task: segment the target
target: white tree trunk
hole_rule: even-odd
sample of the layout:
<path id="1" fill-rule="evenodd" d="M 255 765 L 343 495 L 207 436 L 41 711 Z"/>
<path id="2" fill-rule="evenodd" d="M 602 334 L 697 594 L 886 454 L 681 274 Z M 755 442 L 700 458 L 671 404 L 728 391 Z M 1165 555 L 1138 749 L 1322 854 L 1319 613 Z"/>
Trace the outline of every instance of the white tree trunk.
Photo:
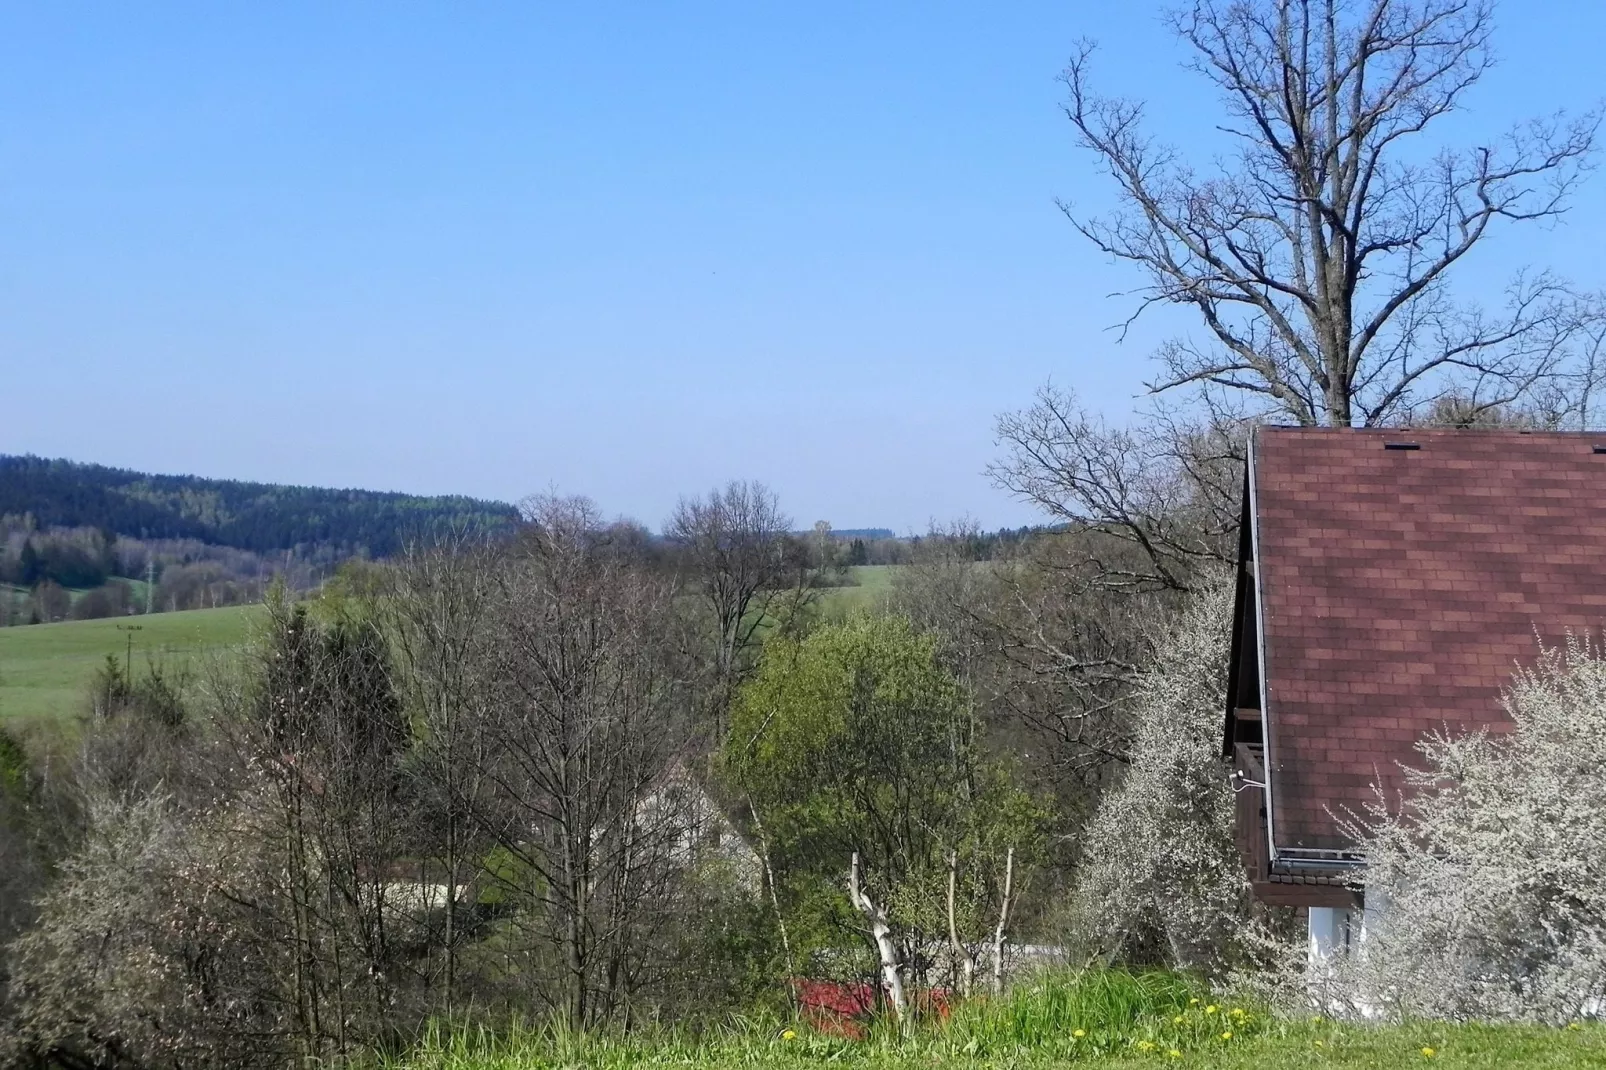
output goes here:
<path id="1" fill-rule="evenodd" d="M 896 948 L 884 908 L 872 900 L 861 886 L 859 854 L 854 852 L 851 859 L 848 889 L 852 905 L 864 915 L 870 925 L 871 935 L 878 951 L 884 984 L 893 1007 L 895 1017 L 901 1026 L 907 1018 L 907 1004 L 900 973 Z"/>
<path id="2" fill-rule="evenodd" d="M 962 972 L 960 979 L 962 997 L 968 999 L 973 993 L 976 956 L 958 936 L 956 910 L 958 867 L 957 851 L 949 851 L 948 856 L 947 916 L 950 942 L 953 955 Z"/>
<path id="3" fill-rule="evenodd" d="M 999 915 L 992 942 L 992 989 L 995 996 L 1001 995 L 1003 991 L 1004 953 L 1012 895 L 1013 865 L 1014 849 L 1010 847 L 1006 856 L 1006 866 Z"/>

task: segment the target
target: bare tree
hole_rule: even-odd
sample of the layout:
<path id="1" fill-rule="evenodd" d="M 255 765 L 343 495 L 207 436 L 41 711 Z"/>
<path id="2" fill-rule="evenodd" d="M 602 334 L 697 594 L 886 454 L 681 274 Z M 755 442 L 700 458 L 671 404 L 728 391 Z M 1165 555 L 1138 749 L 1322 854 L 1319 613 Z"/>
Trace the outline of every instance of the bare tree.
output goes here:
<path id="1" fill-rule="evenodd" d="M 485 730 L 487 693 L 484 677 L 496 560 L 494 549 L 468 530 L 453 530 L 427 544 L 411 546 L 389 576 L 391 584 L 381 604 L 399 668 L 397 678 L 417 731 L 411 766 L 420 809 L 417 834 L 426 855 L 440 861 L 446 893 L 440 911 L 441 931 L 433 935 L 442 955 L 439 982 L 442 1010 L 451 1016 L 459 987 L 459 955 L 467 939 L 462 892 L 478 869 L 486 844 L 475 820 L 485 794 L 489 739 Z"/>
<path id="2" fill-rule="evenodd" d="M 1560 422 L 1575 423 L 1580 429 L 1591 430 L 1600 426 L 1601 420 L 1595 401 L 1596 395 L 1606 377 L 1606 315 L 1594 315 L 1588 323 L 1579 344 L 1580 358 L 1573 370 L 1573 379 L 1558 392 L 1568 404 L 1564 409 Z M 1594 298 L 1594 306 L 1597 310 L 1606 306 L 1606 294 L 1597 294 Z"/>
<path id="3" fill-rule="evenodd" d="M 1041 389 L 1031 408 L 999 417 L 996 434 L 1007 453 L 988 470 L 995 484 L 1077 531 L 1090 534 L 1089 557 L 1102 586 L 1127 591 L 1188 590 L 1201 568 L 1234 560 L 1241 491 L 1246 425 L 1229 413 L 1219 411 L 1204 421 L 1180 419 L 1160 408 L 1138 427 L 1121 429 L 1082 409 L 1073 393 L 1048 386 Z"/>
<path id="4" fill-rule="evenodd" d="M 1180 338 L 1160 349 L 1164 373 L 1150 385 L 1156 392 L 1187 384 L 1244 393 L 1299 424 L 1374 425 L 1394 421 L 1451 389 L 1488 406 L 1522 399 L 1560 374 L 1591 311 L 1549 273 L 1519 273 L 1507 287 L 1505 307 L 1496 314 L 1456 301 L 1447 286 L 1452 270 L 1499 223 L 1553 220 L 1563 212 L 1593 149 L 1598 115 L 1533 120 L 1483 144 L 1430 156 L 1412 138 L 1455 109 L 1490 66 L 1491 4 L 1480 0 L 1195 0 L 1171 15 L 1170 26 L 1192 52 L 1190 67 L 1221 91 L 1228 117 L 1222 129 L 1237 147 L 1235 166 L 1199 172 L 1143 132 L 1141 104 L 1097 95 L 1089 85 L 1090 44 L 1081 46 L 1062 77 L 1071 92 L 1065 109 L 1080 138 L 1117 186 L 1124 207 L 1104 217 L 1085 217 L 1062 205 L 1081 233 L 1105 253 L 1137 266 L 1147 277 L 1134 319 L 1153 304 L 1179 304 L 1196 308 L 1209 332 L 1207 345 Z"/>
<path id="5" fill-rule="evenodd" d="M 729 699 L 729 687 L 746 668 L 746 659 L 760 630 L 773 621 L 772 610 L 782 609 L 785 597 L 808 589 L 809 563 L 800 561 L 788 535 L 792 520 L 780 511 L 777 495 L 757 481 L 733 481 L 701 498 L 682 498 L 666 526 L 666 536 L 682 550 L 696 586 L 713 618 L 715 637 L 714 671 L 718 684 L 715 702 L 721 709 Z M 783 607 L 795 611 L 797 604 Z"/>
<path id="6" fill-rule="evenodd" d="M 1198 423 L 1157 408 L 1137 428 L 1118 428 L 1079 407 L 1073 394 L 1046 387 L 1029 410 L 1000 417 L 998 433 L 1008 452 L 989 470 L 996 483 L 1061 521 L 1065 530 L 1032 541 L 1016 567 L 1001 572 L 985 620 L 1005 664 L 991 690 L 996 710 L 1025 727 L 1038 742 L 1028 750 L 1050 762 L 1050 776 L 1065 806 L 1078 811 L 1101 789 L 1112 768 L 1128 762 L 1134 743 L 1131 699 L 1155 651 L 1156 624 L 1172 614 L 1183 598 L 1235 560 L 1244 463 L 1245 425 L 1225 412 Z"/>
<path id="7" fill-rule="evenodd" d="M 663 906 L 673 874 L 671 851 L 679 833 L 673 808 L 651 808 L 646 801 L 671 767 L 683 729 L 681 684 L 664 638 L 673 616 L 673 586 L 642 567 L 637 557 L 607 537 L 594 506 L 584 499 L 540 499 L 529 504 L 526 530 L 501 568 L 494 612 L 495 648 L 489 653 L 493 699 L 487 772 L 494 790 L 482 817 L 509 863 L 494 875 L 511 904 L 520 952 L 536 984 L 534 993 L 576 1027 L 590 1026 L 627 1010 L 630 995 L 641 985 L 655 945 L 655 928 L 670 921 Z"/>

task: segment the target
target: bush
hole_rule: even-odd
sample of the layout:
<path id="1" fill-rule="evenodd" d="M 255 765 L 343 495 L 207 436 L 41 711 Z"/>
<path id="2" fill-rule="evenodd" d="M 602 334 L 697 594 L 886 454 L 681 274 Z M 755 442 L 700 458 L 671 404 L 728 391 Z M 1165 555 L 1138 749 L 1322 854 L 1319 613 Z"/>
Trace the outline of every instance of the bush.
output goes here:
<path id="1" fill-rule="evenodd" d="M 1071 941 L 1078 951 L 1095 959 L 1160 962 L 1184 969 L 1216 970 L 1241 957 L 1251 906 L 1248 885 L 1234 843 L 1232 798 L 1219 752 L 1230 638 L 1232 591 L 1227 581 L 1205 586 L 1173 620 L 1170 632 L 1155 644 L 1160 656 L 1136 688 L 1131 760 L 1123 779 L 1107 792 L 1083 839 L 1087 846 L 1072 900 Z"/>
<path id="2" fill-rule="evenodd" d="M 1544 651 L 1536 668 L 1517 674 L 1503 703 L 1514 723 L 1510 733 L 1437 734 L 1419 743 L 1424 767 L 1407 771 L 1404 805 L 1383 799 L 1354 821 L 1352 831 L 1365 839 L 1369 917 L 1375 920 L 1359 954 L 1334 977 L 1334 995 L 1363 1009 L 1405 1016 L 1534 1020 L 1558 1023 L 1601 1010 L 1606 993 L 1606 754 L 1606 662 L 1595 645 L 1575 638 L 1563 648 Z"/>

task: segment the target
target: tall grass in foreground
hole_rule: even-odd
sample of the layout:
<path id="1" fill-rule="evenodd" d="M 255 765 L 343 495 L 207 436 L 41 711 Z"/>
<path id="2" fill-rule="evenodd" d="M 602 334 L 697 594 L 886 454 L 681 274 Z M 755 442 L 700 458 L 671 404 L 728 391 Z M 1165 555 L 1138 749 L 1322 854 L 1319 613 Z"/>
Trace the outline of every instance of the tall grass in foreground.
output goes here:
<path id="1" fill-rule="evenodd" d="M 1606 1066 L 1606 1031 L 1595 1025 L 1563 1029 L 1435 1023 L 1382 1027 L 1270 1018 L 1256 1008 L 1214 995 L 1197 980 L 1174 974 L 1100 970 L 1046 976 L 1000 1000 L 978 1000 L 957 1009 L 948 1021 L 923 1023 L 904 1036 L 886 1022 L 876 1023 L 863 1040 L 849 1040 L 778 1019 L 736 1018 L 699 1030 L 656 1028 L 622 1034 L 579 1034 L 557 1027 L 519 1027 L 496 1033 L 485 1029 L 434 1029 L 411 1054 L 382 1063 L 386 1070 L 542 1070 L 577 1067 L 619 1070 L 641 1067 L 767 1068 L 852 1067 L 879 1070 L 984 1066 L 1030 1068 L 1089 1062 L 1108 1069 L 1159 1065 L 1251 1070 L 1291 1067 L 1389 1068 L 1418 1066 L 1575 1068 Z"/>
<path id="2" fill-rule="evenodd" d="M 1159 971 L 1136 973 L 1112 969 L 1048 974 L 1016 989 L 1003 1000 L 978 1000 L 959 1007 L 938 1034 L 970 1052 L 990 1054 L 1028 1049 L 1070 1056 L 1090 1054 L 1090 1050 L 1107 1051 L 1146 1041 L 1169 1048 L 1218 1018 L 1251 1019 L 1244 1008 L 1224 1008 L 1211 1000 L 1209 991 L 1201 982 L 1177 973 Z"/>

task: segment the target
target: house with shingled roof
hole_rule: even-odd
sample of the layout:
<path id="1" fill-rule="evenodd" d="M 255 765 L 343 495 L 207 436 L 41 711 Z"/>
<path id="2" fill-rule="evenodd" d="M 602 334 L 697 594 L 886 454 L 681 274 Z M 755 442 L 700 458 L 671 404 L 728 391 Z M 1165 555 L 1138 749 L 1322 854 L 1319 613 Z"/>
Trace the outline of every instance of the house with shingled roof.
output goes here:
<path id="1" fill-rule="evenodd" d="M 1606 626 L 1606 435 L 1560 432 L 1337 429 L 1262 427 L 1251 437 L 1246 474 L 1224 739 L 1236 804 L 1237 844 L 1255 895 L 1265 903 L 1309 908 L 1313 957 L 1346 948 L 1370 905 L 1354 885 L 1364 859 L 1343 829 L 1343 817 L 1375 799 L 1377 787 L 1396 800 L 1402 787 L 1401 765 L 1417 764 L 1416 742 L 1431 731 L 1507 730 L 1502 694 L 1516 668 L 1535 662 L 1541 645 L 1560 645 L 1568 634 Z"/>

